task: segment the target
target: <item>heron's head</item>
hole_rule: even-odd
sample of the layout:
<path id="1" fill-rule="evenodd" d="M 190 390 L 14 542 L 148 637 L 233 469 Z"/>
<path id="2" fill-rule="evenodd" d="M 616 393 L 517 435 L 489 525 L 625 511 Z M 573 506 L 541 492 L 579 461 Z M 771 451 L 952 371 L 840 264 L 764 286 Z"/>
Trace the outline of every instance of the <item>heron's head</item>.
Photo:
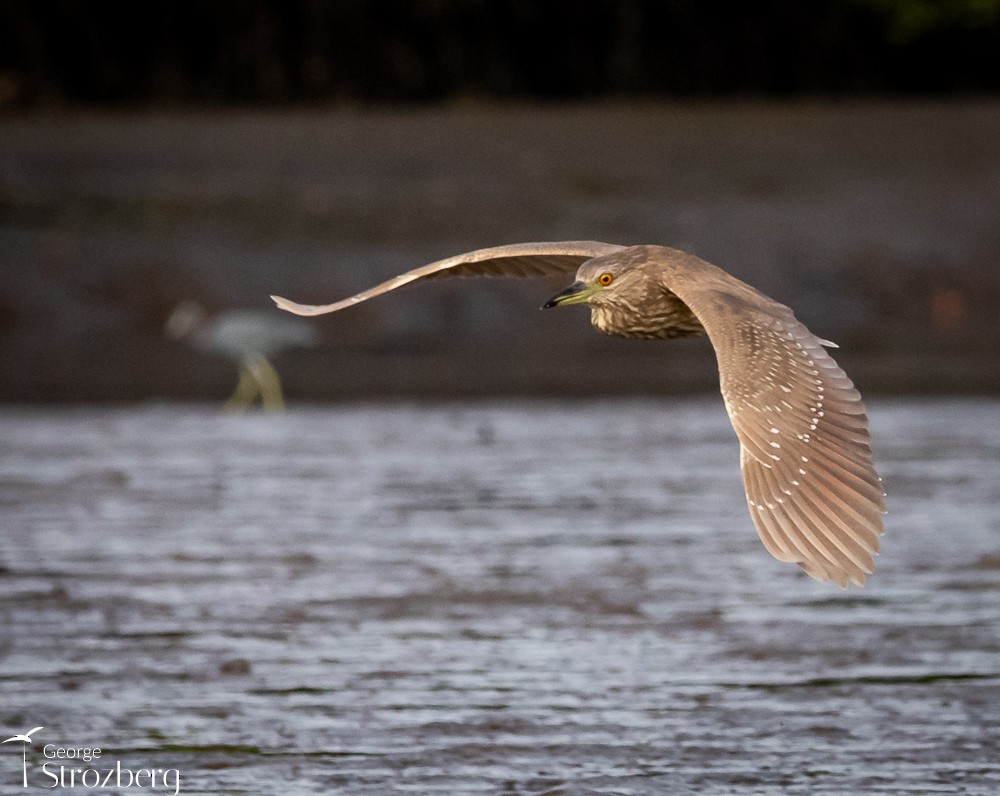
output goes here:
<path id="1" fill-rule="evenodd" d="M 648 287 L 648 280 L 641 259 L 623 257 L 617 252 L 590 260 L 581 265 L 577 272 L 575 281 L 544 304 L 543 309 L 552 307 L 586 303 L 592 306 L 613 305 L 642 298 Z"/>
<path id="2" fill-rule="evenodd" d="M 174 339 L 181 339 L 187 337 L 202 323 L 206 316 L 205 309 L 195 301 L 186 300 L 178 304 L 171 314 L 166 323 L 165 330 L 168 336 Z"/>
<path id="3" fill-rule="evenodd" d="M 591 311 L 591 321 L 599 331 L 611 335 L 651 339 L 703 333 L 702 327 L 684 304 L 663 285 L 661 267 L 662 253 L 655 247 L 636 246 L 589 260 L 581 265 L 572 284 L 549 300 L 542 308 L 576 304 L 589 304 Z"/>

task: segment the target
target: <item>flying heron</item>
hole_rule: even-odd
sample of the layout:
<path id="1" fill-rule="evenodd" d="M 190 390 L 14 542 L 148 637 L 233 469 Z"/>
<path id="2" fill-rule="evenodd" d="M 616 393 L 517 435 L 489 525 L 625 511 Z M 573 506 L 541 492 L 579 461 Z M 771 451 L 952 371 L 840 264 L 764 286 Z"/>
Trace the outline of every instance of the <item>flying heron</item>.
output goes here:
<path id="1" fill-rule="evenodd" d="M 576 271 L 575 281 L 544 304 L 543 308 L 585 303 L 590 307 L 592 325 L 605 334 L 651 340 L 706 334 L 716 351 L 723 399 L 740 444 L 740 462 L 750 515 L 766 549 L 778 560 L 797 563 L 813 579 L 861 585 L 871 572 L 883 529 L 884 493 L 872 461 L 867 416 L 858 390 L 825 349 L 836 345 L 813 335 L 788 308 L 708 262 L 678 250 L 656 245 L 623 246 L 586 241 L 516 244 L 472 251 L 417 268 L 344 300 L 326 305 L 303 305 L 272 295 L 279 308 L 307 317 L 337 311 L 419 280 L 450 276 L 488 276 L 535 277 Z"/>
<path id="2" fill-rule="evenodd" d="M 229 310 L 210 317 L 202 306 L 192 301 L 183 301 L 174 308 L 165 326 L 168 336 L 188 342 L 195 348 L 224 356 L 236 362 L 239 372 L 239 379 L 234 392 L 225 404 L 226 410 L 239 412 L 247 410 L 259 394 L 264 408 L 269 411 L 283 411 L 284 405 L 279 376 L 268 359 L 284 349 L 314 345 L 317 341 L 316 331 L 304 322 L 285 317 L 275 317 L 272 313 L 250 310 Z"/>

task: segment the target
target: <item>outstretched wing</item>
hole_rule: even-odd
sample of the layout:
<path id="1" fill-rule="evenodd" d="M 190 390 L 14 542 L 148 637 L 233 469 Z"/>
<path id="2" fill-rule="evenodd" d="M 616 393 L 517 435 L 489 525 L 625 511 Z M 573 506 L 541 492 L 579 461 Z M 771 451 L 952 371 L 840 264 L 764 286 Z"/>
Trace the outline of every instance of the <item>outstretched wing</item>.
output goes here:
<path id="1" fill-rule="evenodd" d="M 346 299 L 328 305 L 302 305 L 278 296 L 271 297 L 280 308 L 298 315 L 311 316 L 334 312 L 388 292 L 417 280 L 451 276 L 537 277 L 575 272 L 580 264 L 592 258 L 619 250 L 625 247 L 612 244 L 590 241 L 550 242 L 516 244 L 477 250 L 448 258 L 412 270 Z"/>
<path id="2" fill-rule="evenodd" d="M 815 336 L 786 308 L 716 267 L 687 255 L 664 269 L 664 285 L 684 301 L 704 326 L 717 354 L 723 398 L 741 446 L 741 466 L 749 509 L 760 538 L 770 553 L 780 560 L 798 563 L 810 576 L 846 586 L 849 580 L 861 586 L 878 550 L 885 504 L 881 481 L 872 464 L 868 423 L 861 397 L 851 381 L 822 346 L 830 344 Z"/>

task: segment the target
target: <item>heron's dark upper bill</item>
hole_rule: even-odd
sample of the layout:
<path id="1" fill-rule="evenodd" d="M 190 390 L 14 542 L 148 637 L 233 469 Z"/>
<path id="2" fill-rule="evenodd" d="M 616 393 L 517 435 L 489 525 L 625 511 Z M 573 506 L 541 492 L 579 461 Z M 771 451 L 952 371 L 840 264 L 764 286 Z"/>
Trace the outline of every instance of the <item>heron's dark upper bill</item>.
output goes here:
<path id="1" fill-rule="evenodd" d="M 576 303 L 573 299 L 578 297 L 587 290 L 587 286 L 584 282 L 576 281 L 569 286 L 552 297 L 542 307 L 542 309 L 552 308 L 564 303 Z"/>

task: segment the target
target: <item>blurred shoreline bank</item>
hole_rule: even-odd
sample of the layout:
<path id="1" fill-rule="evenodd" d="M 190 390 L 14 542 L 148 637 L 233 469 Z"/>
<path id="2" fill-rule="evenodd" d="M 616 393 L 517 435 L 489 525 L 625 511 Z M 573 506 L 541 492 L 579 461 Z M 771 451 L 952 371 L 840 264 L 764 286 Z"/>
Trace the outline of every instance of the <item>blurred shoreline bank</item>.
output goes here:
<path id="1" fill-rule="evenodd" d="M 816 334 L 839 342 L 838 360 L 866 393 L 1000 393 L 1000 330 L 994 318 L 1000 299 L 1000 101 L 982 98 L 948 102 L 516 104 L 273 112 L 87 113 L 10 116 L 0 119 L 0 401 L 16 403 L 224 398 L 236 379 L 231 364 L 165 339 L 162 326 L 175 303 L 193 297 L 215 311 L 239 306 L 270 310 L 270 292 L 313 303 L 340 298 L 417 265 L 474 248 L 526 240 L 586 239 L 671 245 L 701 255 L 789 305 Z M 420 286 L 314 322 L 323 344 L 276 360 L 290 400 L 509 395 L 670 394 L 715 390 L 714 358 L 705 342 L 649 343 L 605 339 L 590 328 L 585 311 L 537 312 L 561 281 L 459 281 Z"/>

